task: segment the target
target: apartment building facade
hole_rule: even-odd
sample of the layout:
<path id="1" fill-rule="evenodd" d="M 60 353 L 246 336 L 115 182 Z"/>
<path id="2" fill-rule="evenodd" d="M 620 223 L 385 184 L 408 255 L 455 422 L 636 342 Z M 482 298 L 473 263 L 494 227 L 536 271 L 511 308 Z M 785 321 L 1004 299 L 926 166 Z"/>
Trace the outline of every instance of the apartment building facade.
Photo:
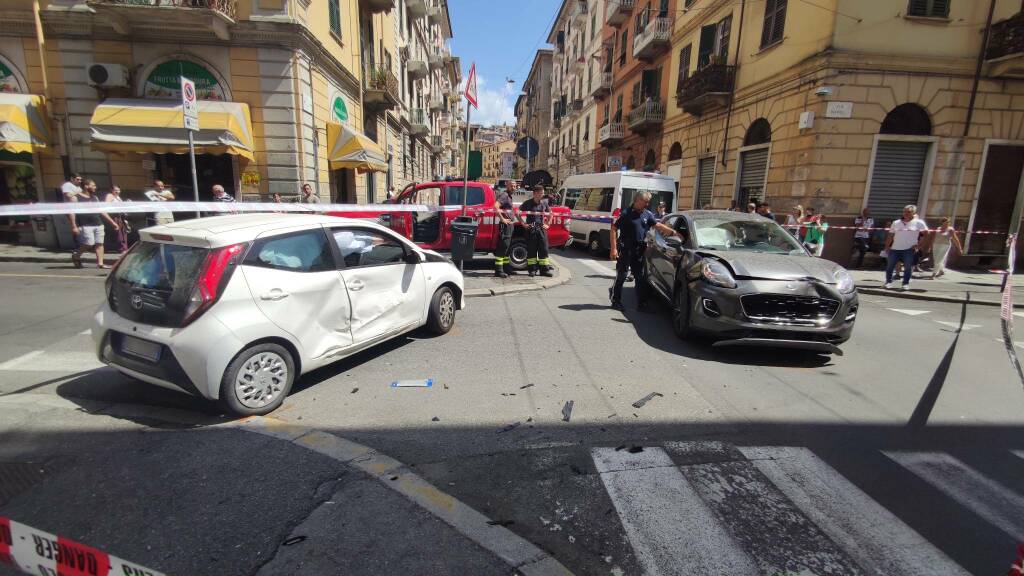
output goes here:
<path id="1" fill-rule="evenodd" d="M 959 229 L 1007 232 L 1018 229 L 1024 202 L 1021 174 L 1024 166 L 1024 21 L 1020 1 L 916 0 L 836 0 L 815 4 L 793 1 L 680 0 L 689 11 L 680 15 L 673 26 L 671 63 L 666 78 L 676 93 L 668 100 L 664 134 L 654 167 L 679 179 L 679 207 L 726 207 L 767 200 L 779 216 L 797 205 L 816 207 L 834 225 L 848 224 L 865 207 L 881 226 L 898 217 L 903 204 L 917 204 L 924 219 L 935 226 L 941 217 L 953 217 Z M 1005 235 L 966 234 L 964 263 L 994 263 L 1005 254 Z M 853 232 L 836 230 L 827 236 L 825 257 L 847 262 Z M 992 9 L 992 27 L 986 26 Z"/>
<path id="2" fill-rule="evenodd" d="M 516 134 L 518 138 L 529 137 L 537 141 L 538 145 L 537 153 L 527 164 L 525 159 L 518 159 L 517 164 L 516 178 L 523 179 L 527 172 L 535 172 L 541 181 L 551 182 L 553 177 L 549 154 L 551 137 L 550 130 L 552 115 L 552 74 L 553 50 L 543 49 L 537 51 L 523 87 L 523 91 L 517 99 L 514 110 L 516 118 Z"/>
<path id="3" fill-rule="evenodd" d="M 509 164 L 509 159 L 515 154 L 516 142 L 510 138 L 493 143 L 489 143 L 483 144 L 480 148 L 482 155 L 482 179 L 486 182 L 493 183 L 500 179 L 510 178 L 513 177 L 512 170 L 513 166 Z"/>
<path id="4" fill-rule="evenodd" d="M 603 46 L 604 10 L 618 3 L 604 0 L 563 0 L 547 41 L 554 45 L 551 88 L 553 103 L 548 148 L 549 162 L 557 183 L 572 174 L 593 171 L 599 103 L 607 94 L 610 87 L 610 78 L 606 73 Z"/>
<path id="5" fill-rule="evenodd" d="M 3 141 L 0 163 L 5 192 L 0 201 L 10 203 L 57 200 L 56 190 L 71 171 L 96 180 L 102 191 L 116 183 L 130 197 L 149 187 L 154 179 L 162 179 L 184 200 L 193 197 L 185 133 L 180 127 L 180 75 L 195 80 L 200 110 L 200 131 L 196 133 L 198 198 L 209 198 L 213 184 L 220 184 L 240 199 L 268 199 L 274 193 L 293 198 L 308 181 L 323 201 L 370 202 L 383 199 L 387 185 L 443 172 L 446 140 L 439 121 L 456 103 L 454 97 L 435 107 L 430 97 L 452 93 L 458 81 L 458 63 L 444 47 L 452 31 L 444 2 L 427 6 L 423 0 L 253 0 L 166 0 L 147 2 L 119 0 L 46 0 L 39 2 L 11 0 L 0 9 L 0 105 L 27 119 L 25 127 Z M 11 239 L 45 245 L 70 245 L 66 225 L 55 219 L 51 225 L 26 226 L 25 220 L 0 223 L 0 233 Z M 409 79 L 407 55 L 425 58 L 427 75 Z M 418 159 L 403 172 L 396 165 L 408 156 Z M 413 132 L 413 120 L 418 117 L 427 128 Z"/>

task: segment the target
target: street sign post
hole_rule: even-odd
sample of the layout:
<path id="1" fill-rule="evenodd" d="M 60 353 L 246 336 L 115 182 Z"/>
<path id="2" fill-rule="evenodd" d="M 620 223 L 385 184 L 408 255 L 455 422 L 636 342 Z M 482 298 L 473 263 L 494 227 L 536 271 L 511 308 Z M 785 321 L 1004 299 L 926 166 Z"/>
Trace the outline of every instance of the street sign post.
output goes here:
<path id="1" fill-rule="evenodd" d="M 195 161 L 194 140 L 194 132 L 199 131 L 198 105 L 196 99 L 195 85 L 193 81 L 182 76 L 181 79 L 181 87 L 183 118 L 183 122 L 188 138 L 190 165 L 194 200 L 198 202 L 199 200 L 196 165 Z M 201 217 L 201 213 L 197 210 L 196 215 L 197 218 Z"/>
<path id="2" fill-rule="evenodd" d="M 465 216 L 467 208 L 469 169 L 470 143 L 470 134 L 471 130 L 470 119 L 470 107 L 476 108 L 478 107 L 476 74 L 474 61 L 471 66 L 466 82 L 464 94 L 467 101 L 466 126 L 464 174 L 464 183 L 463 202 L 461 215 Z"/>
<path id="3" fill-rule="evenodd" d="M 525 136 L 517 141 L 516 152 L 518 155 L 526 160 L 526 167 L 524 173 L 524 177 L 530 170 L 530 160 L 538 154 L 539 150 L 539 144 L 536 139 L 529 136 Z"/>

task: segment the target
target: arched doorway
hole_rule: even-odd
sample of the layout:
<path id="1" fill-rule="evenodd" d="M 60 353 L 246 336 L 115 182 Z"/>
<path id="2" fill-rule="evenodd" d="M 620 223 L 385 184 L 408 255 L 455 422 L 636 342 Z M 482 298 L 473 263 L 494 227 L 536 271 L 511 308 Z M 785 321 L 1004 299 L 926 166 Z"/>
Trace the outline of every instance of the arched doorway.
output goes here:
<path id="1" fill-rule="evenodd" d="M 607 171 L 606 168 L 606 166 L 603 162 L 600 166 L 600 172 L 603 173 Z"/>
<path id="2" fill-rule="evenodd" d="M 770 123 L 765 118 L 758 118 L 748 128 L 744 137 L 744 144 L 740 151 L 737 185 L 736 202 L 742 207 L 751 202 L 759 202 L 764 199 L 764 192 L 766 185 L 769 161 L 772 130 Z"/>
<path id="3" fill-rule="evenodd" d="M 682 159 L 682 145 L 678 142 L 674 142 L 670 148 L 668 158 L 669 162 L 677 161 Z"/>
<path id="4" fill-rule="evenodd" d="M 931 137 L 932 124 L 929 115 L 925 109 L 915 103 L 906 103 L 897 106 L 888 113 L 881 124 L 874 154 L 870 188 L 865 207 L 869 209 L 876 223 L 889 222 L 901 217 L 903 207 L 910 204 L 920 205 L 926 185 L 928 166 L 933 144 Z"/>
<path id="5" fill-rule="evenodd" d="M 656 154 L 653 149 L 649 149 L 645 155 L 643 170 L 647 172 L 653 172 L 656 167 Z"/>
<path id="6" fill-rule="evenodd" d="M 630 155 L 627 160 L 627 162 L 626 166 L 628 170 L 635 170 L 635 157 L 632 155 Z"/>

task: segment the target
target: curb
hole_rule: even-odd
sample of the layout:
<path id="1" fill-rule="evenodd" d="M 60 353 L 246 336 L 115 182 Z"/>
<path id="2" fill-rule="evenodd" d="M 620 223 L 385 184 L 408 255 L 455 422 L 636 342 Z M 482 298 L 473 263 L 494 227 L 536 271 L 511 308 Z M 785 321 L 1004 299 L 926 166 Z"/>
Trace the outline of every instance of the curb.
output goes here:
<path id="1" fill-rule="evenodd" d="M 1001 306 L 1001 301 L 973 300 L 969 300 L 965 298 L 933 295 L 909 292 L 902 292 L 898 290 L 888 290 L 883 288 L 857 287 L 858 294 L 876 295 L 904 299 L 962 304 L 964 303 L 976 305 L 995 306 Z M 1024 303 L 1016 303 L 1012 306 L 1016 309 L 1024 309 Z"/>
<path id="2" fill-rule="evenodd" d="M 0 255 L 0 262 L 15 263 L 40 263 L 63 264 L 71 264 L 71 253 L 70 251 L 60 257 L 46 256 L 34 256 Z M 117 262 L 120 255 L 104 255 L 104 263 L 112 265 Z M 90 255 L 86 252 L 83 256 L 83 263 L 90 261 Z M 91 261 L 95 262 L 94 256 Z"/>
<path id="3" fill-rule="evenodd" d="M 209 425 L 209 418 L 181 409 L 83 399 L 70 400 L 63 397 L 40 394 L 17 394 L 0 397 L 0 403 L 30 411 L 47 410 L 55 408 L 77 410 L 105 416 L 142 418 L 176 424 L 199 425 L 204 419 L 209 427 L 233 428 L 282 440 L 330 458 L 367 474 L 419 506 L 451 527 L 464 537 L 498 557 L 513 569 L 513 573 L 525 576 L 572 576 L 572 572 L 545 551 L 502 526 L 489 524 L 490 519 L 466 504 L 439 490 L 402 463 L 371 448 L 316 429 L 294 425 L 275 418 L 255 416 L 240 420 Z"/>
<path id="4" fill-rule="evenodd" d="M 572 280 L 572 274 L 570 269 L 563 264 L 559 263 L 556 267 L 557 272 L 556 276 L 552 278 L 548 278 L 536 283 L 511 286 L 501 286 L 494 288 L 477 288 L 465 290 L 464 296 L 468 298 L 497 296 L 524 292 L 537 291 L 551 288 L 565 284 Z"/>

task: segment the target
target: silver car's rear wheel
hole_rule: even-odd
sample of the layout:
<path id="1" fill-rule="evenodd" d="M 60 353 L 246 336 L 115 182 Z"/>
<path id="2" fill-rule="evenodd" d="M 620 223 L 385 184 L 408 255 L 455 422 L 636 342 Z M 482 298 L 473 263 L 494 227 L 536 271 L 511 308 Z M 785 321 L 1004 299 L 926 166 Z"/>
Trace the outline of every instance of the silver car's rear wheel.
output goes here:
<path id="1" fill-rule="evenodd" d="M 237 415 L 246 416 L 268 414 L 280 406 L 289 392 L 296 376 L 295 363 L 291 353 L 281 345 L 270 343 L 264 343 L 252 346 L 240 352 L 228 366 L 221 381 L 220 396 L 222 402 L 228 410 Z"/>

